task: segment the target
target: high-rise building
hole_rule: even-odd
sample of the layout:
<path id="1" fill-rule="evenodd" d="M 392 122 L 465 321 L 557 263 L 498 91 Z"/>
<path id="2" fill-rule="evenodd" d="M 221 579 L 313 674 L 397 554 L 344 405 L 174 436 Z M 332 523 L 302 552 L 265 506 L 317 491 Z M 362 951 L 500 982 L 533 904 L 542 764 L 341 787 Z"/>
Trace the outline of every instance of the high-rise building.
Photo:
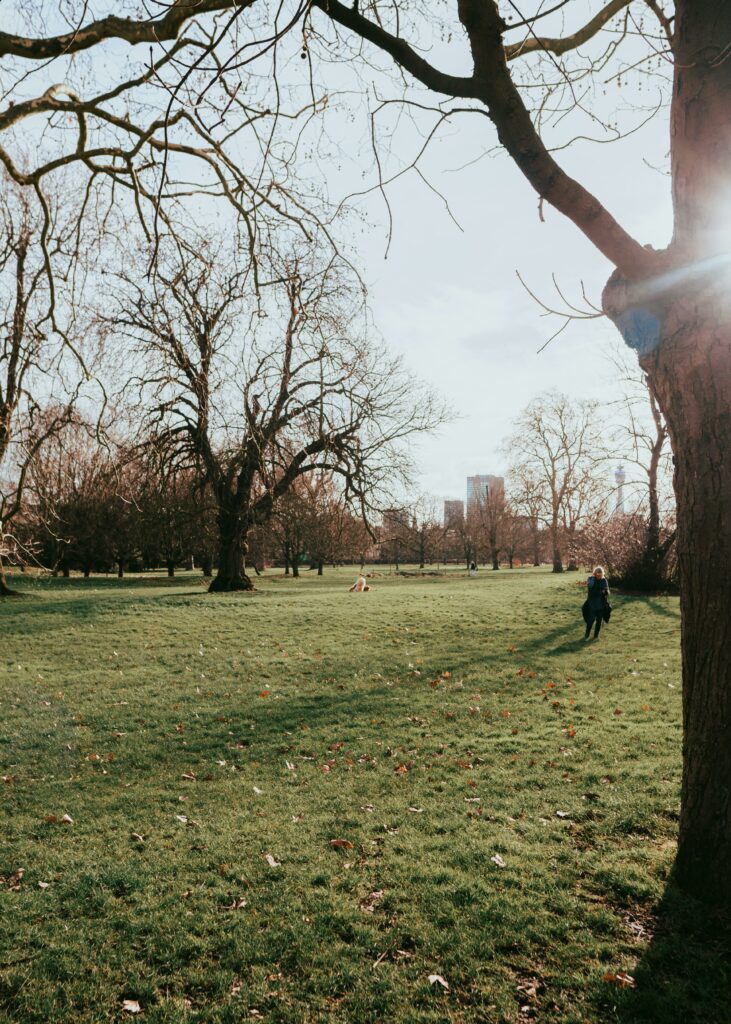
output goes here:
<path id="1" fill-rule="evenodd" d="M 616 503 L 615 512 L 620 515 L 624 513 L 624 484 L 626 480 L 626 473 L 623 465 L 619 465 L 614 473 L 616 488 Z"/>
<path id="2" fill-rule="evenodd" d="M 445 529 L 460 527 L 464 520 L 464 502 L 461 500 L 444 500 L 443 525 Z"/>
<path id="3" fill-rule="evenodd" d="M 504 478 L 492 475 L 477 475 L 475 476 L 467 477 L 467 494 L 466 509 L 468 513 L 488 497 L 491 492 L 497 490 L 504 492 Z"/>

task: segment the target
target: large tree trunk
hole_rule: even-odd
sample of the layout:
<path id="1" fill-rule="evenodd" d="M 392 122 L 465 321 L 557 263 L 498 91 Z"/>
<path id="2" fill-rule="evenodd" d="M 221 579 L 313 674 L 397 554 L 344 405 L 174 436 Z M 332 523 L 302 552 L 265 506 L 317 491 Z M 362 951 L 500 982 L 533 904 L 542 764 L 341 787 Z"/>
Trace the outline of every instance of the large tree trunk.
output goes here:
<path id="1" fill-rule="evenodd" d="M 167 574 L 168 578 L 174 578 L 175 574 L 175 561 L 170 559 L 166 561 Z"/>
<path id="2" fill-rule="evenodd" d="M 499 570 L 499 553 L 497 548 L 493 547 L 491 548 L 492 570 Z"/>
<path id="3" fill-rule="evenodd" d="M 674 481 L 677 500 L 677 546 L 681 592 L 684 740 L 683 778 L 677 876 L 682 886 L 697 896 L 728 907 L 731 903 L 731 588 L 728 569 L 731 559 L 731 300 L 717 288 L 695 288 L 696 295 L 676 301 L 666 315 L 662 342 L 654 355 L 644 360 L 667 420 L 675 457 Z"/>
<path id="4" fill-rule="evenodd" d="M 731 61 L 726 59 L 731 30 L 731 5 L 709 0 L 676 0 L 675 71 L 671 133 L 675 223 L 673 241 L 665 256 L 673 272 L 650 282 L 627 282 L 616 272 L 604 293 L 604 308 L 619 326 L 627 344 L 636 349 L 666 419 L 674 455 L 677 508 L 677 549 L 681 596 L 683 688 L 683 776 L 676 878 L 683 888 L 717 907 L 731 908 L 731 632 L 729 566 L 731 550 L 731 298 L 728 282 L 728 228 L 722 212 L 727 197 L 731 156 Z"/>
<path id="5" fill-rule="evenodd" d="M 219 556 L 217 574 L 209 586 L 209 592 L 229 592 L 254 590 L 253 584 L 245 571 L 245 557 L 248 550 L 242 515 L 231 509 L 221 509 L 218 516 L 219 534 Z"/>
<path id="6" fill-rule="evenodd" d="M 18 592 L 9 587 L 6 580 L 2 559 L 0 559 L 0 597 L 5 597 L 18 596 Z"/>

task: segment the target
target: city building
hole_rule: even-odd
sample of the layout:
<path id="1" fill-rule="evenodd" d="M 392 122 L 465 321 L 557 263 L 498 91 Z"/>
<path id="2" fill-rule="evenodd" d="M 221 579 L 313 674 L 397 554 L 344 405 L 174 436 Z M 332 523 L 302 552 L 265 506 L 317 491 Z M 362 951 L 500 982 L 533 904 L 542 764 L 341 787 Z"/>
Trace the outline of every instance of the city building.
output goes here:
<path id="1" fill-rule="evenodd" d="M 478 475 L 467 477 L 467 493 L 466 510 L 468 514 L 482 501 L 485 500 L 492 491 L 497 490 L 504 492 L 504 478 L 492 475 Z"/>
<path id="2" fill-rule="evenodd" d="M 626 473 L 623 465 L 619 465 L 615 471 L 614 475 L 616 487 L 616 500 L 615 513 L 620 515 L 624 514 L 624 486 L 626 479 Z"/>
<path id="3" fill-rule="evenodd" d="M 464 521 L 464 502 L 461 500 L 444 500 L 443 523 L 444 529 L 456 528 L 460 527 Z"/>

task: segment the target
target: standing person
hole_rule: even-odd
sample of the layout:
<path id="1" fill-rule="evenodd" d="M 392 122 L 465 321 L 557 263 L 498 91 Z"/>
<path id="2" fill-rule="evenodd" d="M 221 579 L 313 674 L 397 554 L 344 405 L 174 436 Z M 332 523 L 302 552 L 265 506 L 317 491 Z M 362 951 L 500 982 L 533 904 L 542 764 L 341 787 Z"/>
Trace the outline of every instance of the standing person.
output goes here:
<path id="1" fill-rule="evenodd" d="M 476 575 L 477 567 L 475 561 L 471 561 L 469 569 L 470 577 L 475 577 Z"/>
<path id="2" fill-rule="evenodd" d="M 603 567 L 597 566 L 587 580 L 587 599 L 582 608 L 582 613 L 586 622 L 585 641 L 590 639 L 591 628 L 594 624 L 594 639 L 598 639 L 602 623 L 608 603 L 609 591 L 608 582 L 604 575 Z"/>

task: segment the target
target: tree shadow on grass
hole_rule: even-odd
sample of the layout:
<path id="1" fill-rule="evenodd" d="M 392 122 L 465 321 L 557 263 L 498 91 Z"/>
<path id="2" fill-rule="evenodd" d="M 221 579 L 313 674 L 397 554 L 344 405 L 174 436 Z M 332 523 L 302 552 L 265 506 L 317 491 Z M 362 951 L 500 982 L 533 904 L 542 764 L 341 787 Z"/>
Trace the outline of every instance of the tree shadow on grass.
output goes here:
<path id="1" fill-rule="evenodd" d="M 598 1020 L 620 1024 L 727 1024 L 731 1019 L 731 919 L 688 897 L 671 880 L 656 913 L 650 944 L 634 971 L 635 988 L 623 988 L 606 981 L 598 981 L 594 994 Z"/>

